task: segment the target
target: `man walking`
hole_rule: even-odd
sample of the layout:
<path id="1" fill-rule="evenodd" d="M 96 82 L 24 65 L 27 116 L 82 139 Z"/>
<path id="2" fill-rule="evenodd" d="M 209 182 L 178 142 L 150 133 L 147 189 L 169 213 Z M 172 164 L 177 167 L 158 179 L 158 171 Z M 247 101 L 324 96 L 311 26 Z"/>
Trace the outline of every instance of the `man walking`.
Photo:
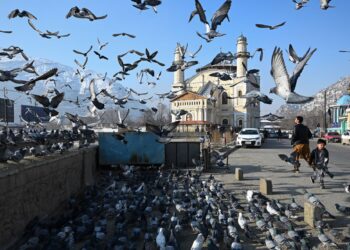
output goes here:
<path id="1" fill-rule="evenodd" d="M 291 141 L 291 145 L 293 146 L 293 151 L 291 154 L 292 159 L 293 157 L 294 165 L 294 172 L 299 173 L 300 161 L 299 163 L 300 158 L 304 158 L 310 166 L 310 154 L 309 139 L 313 138 L 312 137 L 312 134 L 308 127 L 302 124 L 303 120 L 303 116 L 297 116 L 295 119 L 295 125 Z"/>
<path id="2" fill-rule="evenodd" d="M 280 128 L 279 128 L 277 133 L 278 139 L 278 141 L 280 141 L 282 137 L 282 132 Z"/>

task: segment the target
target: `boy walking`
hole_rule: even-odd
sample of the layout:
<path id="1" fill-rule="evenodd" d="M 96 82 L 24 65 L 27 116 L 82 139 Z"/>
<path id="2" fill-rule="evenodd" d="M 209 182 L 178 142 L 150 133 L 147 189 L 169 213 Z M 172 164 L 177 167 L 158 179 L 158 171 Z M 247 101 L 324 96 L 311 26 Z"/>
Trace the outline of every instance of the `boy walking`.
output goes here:
<path id="1" fill-rule="evenodd" d="M 293 147 L 293 151 L 290 155 L 290 157 L 287 157 L 289 156 L 283 154 L 279 154 L 279 156 L 282 160 L 287 162 L 293 165 L 294 167 L 293 172 L 298 173 L 299 173 L 300 163 L 300 159 L 303 158 L 310 166 L 311 168 L 310 161 L 310 152 L 309 141 L 312 137 L 311 131 L 310 131 L 308 127 L 302 124 L 303 122 L 303 117 L 298 115 L 295 119 L 295 124 L 291 140 L 291 144 Z"/>
<path id="2" fill-rule="evenodd" d="M 291 154 L 292 161 L 294 162 L 294 172 L 299 173 L 300 164 L 299 160 L 301 158 L 305 159 L 310 165 L 310 152 L 309 141 L 312 137 L 312 135 L 308 127 L 302 124 L 303 122 L 303 117 L 298 115 L 295 119 L 295 126 L 293 132 L 291 142 L 292 147 L 293 145 L 293 151 Z"/>
<path id="3" fill-rule="evenodd" d="M 326 141 L 322 139 L 318 139 L 317 143 L 317 147 L 311 152 L 310 159 L 310 163 L 313 167 L 314 171 L 313 176 L 310 177 L 312 182 L 314 183 L 318 179 L 320 183 L 320 188 L 323 189 L 325 188 L 324 184 L 324 180 L 323 180 L 326 173 L 330 178 L 333 178 L 333 174 L 328 171 L 328 167 L 327 167 L 329 160 L 329 153 L 327 149 L 325 148 L 326 144 Z"/>

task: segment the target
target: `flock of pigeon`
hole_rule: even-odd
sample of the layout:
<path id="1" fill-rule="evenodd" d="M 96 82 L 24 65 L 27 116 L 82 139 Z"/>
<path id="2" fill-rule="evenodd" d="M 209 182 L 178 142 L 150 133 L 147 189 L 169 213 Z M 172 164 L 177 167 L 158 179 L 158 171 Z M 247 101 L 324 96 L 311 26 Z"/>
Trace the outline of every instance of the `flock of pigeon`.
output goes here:
<path id="1" fill-rule="evenodd" d="M 244 194 L 225 190 L 223 185 L 212 175 L 202 175 L 203 165 L 198 165 L 194 171 L 166 170 L 162 167 L 140 170 L 133 166 L 125 166 L 117 173 L 104 173 L 95 185 L 86 189 L 83 197 L 72 197 L 61 215 L 51 218 L 35 219 L 26 226 L 25 239 L 18 248 L 22 250 L 29 249 L 138 249 L 151 250 L 155 249 L 166 250 L 186 249 L 197 250 L 203 249 L 214 250 L 225 249 L 238 250 L 252 244 L 257 247 L 265 247 L 269 249 L 311 249 L 325 247 L 336 246 L 347 238 L 340 230 L 332 229 L 323 217 L 334 219 L 333 215 L 328 212 L 320 200 L 314 195 L 305 191 L 304 200 L 320 208 L 321 216 L 316 223 L 318 233 L 314 235 L 297 225 L 303 208 L 292 199 L 287 203 L 283 203 L 278 200 L 272 200 L 256 191 L 248 190 Z M 350 208 L 342 207 L 336 204 L 338 211 L 348 215 Z"/>
<path id="2" fill-rule="evenodd" d="M 17 163 L 24 159 L 25 156 L 32 156 L 39 157 L 55 153 L 62 153 L 71 149 L 74 147 L 74 142 L 78 142 L 80 148 L 87 147 L 92 143 L 96 142 L 97 136 L 93 129 L 92 129 L 84 122 L 74 115 L 67 113 L 67 116 L 74 125 L 71 130 L 54 130 L 48 131 L 44 128 L 40 129 L 33 128 L 33 124 L 29 125 L 28 123 L 26 128 L 12 129 L 7 129 L 5 126 L 0 132 L 0 163 L 5 163 L 8 161 L 17 162 Z"/>
<path id="3" fill-rule="evenodd" d="M 97 49 L 93 50 L 93 44 L 86 51 L 72 50 L 76 55 L 84 57 L 82 62 L 78 59 L 73 59 L 77 66 L 76 75 L 80 77 L 80 82 L 89 81 L 90 97 L 83 100 L 64 100 L 64 93 L 56 89 L 40 95 L 33 95 L 29 96 L 43 106 L 47 114 L 51 117 L 51 121 L 56 121 L 59 113 L 56 109 L 62 101 L 68 101 L 78 106 L 87 105 L 92 116 L 99 116 L 98 111 L 105 109 L 106 105 L 100 101 L 100 96 L 106 98 L 114 104 L 123 108 L 127 102 L 139 102 L 145 105 L 153 96 L 137 99 L 132 98 L 131 94 L 139 96 L 147 95 L 148 93 L 139 93 L 131 89 L 128 95 L 121 97 L 116 93 L 109 93 L 106 88 L 96 92 L 94 87 L 96 79 L 91 79 L 89 74 L 85 74 L 90 52 L 93 51 L 99 60 L 110 60 L 103 54 L 103 50 L 109 43 L 98 40 Z M 272 56 L 271 67 L 271 74 L 276 83 L 276 87 L 271 89 L 270 92 L 280 96 L 288 103 L 305 103 L 311 101 L 312 97 L 302 96 L 294 92 L 298 78 L 316 49 L 306 53 L 303 57 L 299 57 L 290 44 L 289 49 L 289 58 L 296 65 L 291 78 L 288 74 L 281 49 L 275 48 Z M 0 70 L 0 82 L 12 82 L 19 85 L 14 89 L 29 95 L 37 83 L 43 81 L 55 81 L 54 77 L 61 73 L 56 67 L 40 75 L 36 71 L 33 60 L 22 67 L 6 71 Z M 199 0 L 195 0 L 195 8 L 190 14 L 189 23 L 198 15 L 200 21 L 205 25 L 206 33 L 196 33 L 207 42 L 224 35 L 216 29 L 226 20 L 230 21 L 229 14 L 233 0 L 225 0 L 213 15 L 209 23 L 204 8 Z M 162 67 L 166 66 L 156 59 L 158 51 L 151 52 L 147 47 L 144 53 L 133 49 L 117 56 L 117 62 L 121 69 L 109 81 L 109 86 L 117 81 L 123 81 L 134 70 L 140 67 L 141 63 L 157 64 Z M 35 15 L 26 10 L 15 9 L 9 13 L 8 18 L 26 18 L 29 26 L 43 38 L 50 39 L 55 38 L 59 39 L 67 37 L 71 34 L 62 34 L 58 31 L 51 31 L 37 28 L 34 22 L 38 19 Z M 247 73 L 244 79 L 236 84 L 243 82 L 249 83 L 256 89 L 238 98 L 247 98 L 247 105 L 255 102 L 272 103 L 272 99 L 260 92 L 255 76 L 260 71 L 256 69 L 247 69 Z M 199 63 L 193 60 L 202 47 L 193 53 L 187 51 L 187 46 L 179 45 L 182 55 L 182 62 L 176 62 L 167 69 L 168 72 L 183 71 Z M 86 19 L 90 21 L 99 21 L 108 18 L 108 14 L 97 15 L 90 9 L 73 6 L 64 17 L 68 18 Z M 144 68 L 135 74 L 141 85 L 145 78 L 149 87 L 154 87 L 161 76 L 162 72 L 156 73 L 152 68 Z M 157 13 L 157 7 L 162 4 L 162 0 L 132 0 L 133 6 L 141 11 L 145 11 L 151 8 Z M 18 55 L 29 61 L 23 50 L 17 46 L 11 46 L 0 51 L 0 57 L 6 57 L 11 59 Z M 211 61 L 212 65 L 227 61 L 232 62 L 236 59 L 231 52 L 225 53 L 221 52 Z M 220 72 L 216 72 L 211 75 L 224 81 L 231 80 L 234 76 Z M 276 25 L 256 24 L 256 27 L 273 30 L 283 26 L 286 22 Z M 18 74 L 23 71 L 35 75 L 29 81 L 18 79 Z M 166 98 L 170 99 L 175 97 L 177 92 L 170 91 L 166 93 L 158 94 L 159 99 Z M 320 0 L 321 9 L 325 10 L 333 6 L 329 6 L 330 0 Z M 111 35 L 115 37 L 123 36 L 133 39 L 137 36 L 123 32 Z M 137 56 L 136 60 L 129 62 L 125 62 L 125 55 L 133 54 Z M 297 10 L 305 6 L 309 0 L 298 2 L 294 0 Z M 260 62 L 263 58 L 263 49 L 259 48 L 255 51 L 260 53 Z M 134 108 L 143 113 L 146 109 Z M 184 60 L 187 54 L 192 60 Z M 101 79 L 107 80 L 107 72 Z M 157 109 L 153 106 L 152 110 L 156 113 Z M 4 33 L 11 33 L 11 31 L 0 31 Z M 150 81 L 149 77 L 156 78 Z M 213 96 L 210 100 L 215 101 Z"/>

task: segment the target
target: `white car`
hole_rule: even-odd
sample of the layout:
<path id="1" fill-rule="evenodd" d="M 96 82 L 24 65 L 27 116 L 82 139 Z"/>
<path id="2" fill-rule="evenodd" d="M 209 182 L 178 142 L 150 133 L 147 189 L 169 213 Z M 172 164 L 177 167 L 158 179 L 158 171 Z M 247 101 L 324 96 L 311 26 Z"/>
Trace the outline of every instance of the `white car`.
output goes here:
<path id="1" fill-rule="evenodd" d="M 238 146 L 246 146 L 261 147 L 262 143 L 262 137 L 260 134 L 258 129 L 256 128 L 243 128 L 238 134 L 236 144 Z"/>

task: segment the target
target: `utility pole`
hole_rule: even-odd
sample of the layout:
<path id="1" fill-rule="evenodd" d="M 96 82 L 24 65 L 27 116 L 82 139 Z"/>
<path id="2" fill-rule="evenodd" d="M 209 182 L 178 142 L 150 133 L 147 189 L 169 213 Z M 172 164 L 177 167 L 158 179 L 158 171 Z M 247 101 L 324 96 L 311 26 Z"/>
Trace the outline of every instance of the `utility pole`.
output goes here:
<path id="1" fill-rule="evenodd" d="M 6 128 L 8 128 L 8 124 L 7 109 L 7 97 L 6 93 L 7 95 L 6 90 L 7 90 L 4 86 L 3 90 L 4 98 L 4 116 L 5 118 Z"/>
<path id="2" fill-rule="evenodd" d="M 324 94 L 324 128 L 326 134 L 327 132 L 327 89 L 325 89 Z"/>

